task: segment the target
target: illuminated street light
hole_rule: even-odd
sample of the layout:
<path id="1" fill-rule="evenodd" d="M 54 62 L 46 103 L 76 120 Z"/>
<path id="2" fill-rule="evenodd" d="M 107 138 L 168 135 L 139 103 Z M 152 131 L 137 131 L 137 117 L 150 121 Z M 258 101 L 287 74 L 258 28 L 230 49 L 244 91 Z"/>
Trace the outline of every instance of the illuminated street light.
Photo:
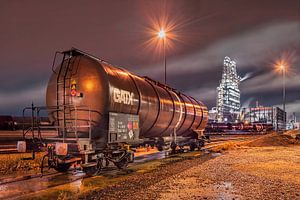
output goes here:
<path id="1" fill-rule="evenodd" d="M 161 38 L 161 39 L 166 37 L 166 34 L 164 30 L 162 28 L 158 33 L 158 37 Z"/>
<path id="2" fill-rule="evenodd" d="M 166 41 L 166 37 L 167 37 L 166 33 L 164 29 L 160 29 L 160 30 L 157 34 L 160 40 L 161 39 L 163 40 L 163 44 L 164 58 L 164 63 L 165 73 L 164 82 L 166 85 L 167 80 L 165 79 L 167 79 L 166 70 L 166 43 L 165 45 Z"/>

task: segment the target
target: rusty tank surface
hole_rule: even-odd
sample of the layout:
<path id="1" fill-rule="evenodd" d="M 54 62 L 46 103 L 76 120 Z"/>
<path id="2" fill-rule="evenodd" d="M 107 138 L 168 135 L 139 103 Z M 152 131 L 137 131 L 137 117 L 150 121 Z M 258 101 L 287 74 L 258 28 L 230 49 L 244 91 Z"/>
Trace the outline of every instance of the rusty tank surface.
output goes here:
<path id="1" fill-rule="evenodd" d="M 49 81 L 47 89 L 46 102 L 49 109 L 49 116 L 52 122 L 63 127 L 62 133 L 66 138 L 71 137 L 75 137 L 71 127 L 77 126 L 76 137 L 82 138 L 88 135 L 97 143 L 105 144 L 108 140 L 109 120 L 109 112 L 138 115 L 139 119 L 139 138 L 149 138 L 170 136 L 175 131 L 177 136 L 187 136 L 196 131 L 203 131 L 208 120 L 208 113 L 207 108 L 203 103 L 168 86 L 155 81 L 146 77 L 141 77 L 121 68 L 112 65 L 100 59 L 75 49 L 66 52 L 68 57 L 64 58 L 61 64 L 55 69 Z"/>

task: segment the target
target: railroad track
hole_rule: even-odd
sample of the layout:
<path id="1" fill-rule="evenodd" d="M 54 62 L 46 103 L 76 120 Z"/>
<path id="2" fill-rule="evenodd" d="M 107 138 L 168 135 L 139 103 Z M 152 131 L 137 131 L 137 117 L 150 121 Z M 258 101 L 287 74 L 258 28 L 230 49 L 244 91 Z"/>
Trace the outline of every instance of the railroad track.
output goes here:
<path id="1" fill-rule="evenodd" d="M 3 134 L 4 132 L 0 131 L 0 154 L 13 154 L 18 153 L 17 150 L 17 141 L 21 140 L 23 138 L 19 137 L 21 132 L 12 132 L 14 133 L 13 137 L 15 138 L 11 138 L 7 141 L 9 142 L 3 140 L 4 136 L 7 136 L 7 134 Z M 222 133 L 218 134 L 211 134 L 210 137 L 214 138 L 209 141 L 211 142 L 224 141 L 228 141 L 228 136 L 230 139 L 231 140 L 235 140 L 239 139 L 234 137 L 251 137 L 257 135 L 262 135 L 262 133 L 252 134 L 254 133 L 245 133 L 227 134 Z M 18 137 L 15 136 L 17 135 Z"/>
<path id="2" fill-rule="evenodd" d="M 17 145 L 15 144 L 0 144 L 0 154 L 5 154 L 14 153 L 18 153 L 17 150 Z"/>
<path id="3" fill-rule="evenodd" d="M 166 150 L 162 152 L 155 151 L 157 152 L 149 153 L 137 156 L 134 163 L 140 163 L 153 160 L 156 159 L 161 159 L 169 157 L 170 154 L 171 156 L 171 150 Z M 230 137 L 226 137 L 228 138 L 215 138 L 209 141 L 211 142 L 207 143 L 206 144 L 204 148 L 202 148 L 203 150 L 207 149 L 211 149 L 211 148 L 220 144 L 223 143 L 230 141 L 244 141 L 248 139 L 250 139 L 250 137 L 244 138 L 246 137 L 240 137 L 236 138 Z M 0 147 L 0 153 L 3 152 L 7 151 L 7 153 L 9 153 L 13 152 L 18 153 L 17 150 L 18 149 L 10 148 L 12 149 L 6 148 L 8 149 L 1 149 Z M 37 174 L 33 176 L 31 178 L 34 178 L 41 177 L 41 174 Z M 109 169 L 104 169 L 103 172 L 105 172 L 113 170 L 114 169 L 110 167 Z M 1 180 L 0 178 L 0 185 L 6 182 L 4 181 L 6 180 Z M 54 174 L 52 173 L 48 174 L 45 174 L 42 176 L 46 176 Z M 27 179 L 31 177 L 26 176 L 22 179 Z M 187 152 L 188 152 L 187 148 L 186 146 L 184 153 Z M 14 145 L 6 145 L 6 147 L 11 147 Z M 12 181 L 7 181 L 9 182 L 13 182 L 16 180 L 10 180 Z M 18 180 L 20 179 L 21 181 L 21 178 L 18 178 Z M 252 136 L 251 139 L 253 138 Z"/>

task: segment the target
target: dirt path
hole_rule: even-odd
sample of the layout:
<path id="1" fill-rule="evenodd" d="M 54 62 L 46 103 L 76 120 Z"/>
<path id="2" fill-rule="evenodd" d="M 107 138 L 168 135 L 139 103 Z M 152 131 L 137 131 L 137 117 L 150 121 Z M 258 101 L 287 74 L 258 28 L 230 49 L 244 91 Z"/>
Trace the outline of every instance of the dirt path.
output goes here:
<path id="1" fill-rule="evenodd" d="M 167 199 L 264 199 L 300 199 L 300 146 L 290 146 L 286 147 L 243 147 L 236 150 L 231 150 L 223 155 L 218 153 L 213 154 L 214 159 L 208 159 L 198 158 L 168 165 L 159 170 L 152 172 L 138 175 L 131 177 L 131 179 L 103 190 L 95 192 L 85 198 L 89 199 Z"/>
<path id="2" fill-rule="evenodd" d="M 160 190 L 162 188 L 159 199 L 300 199 L 300 146 L 295 147 L 274 147 L 244 148 L 239 150 L 235 150 L 204 163 L 200 166 L 194 167 L 148 188 L 154 191 Z"/>

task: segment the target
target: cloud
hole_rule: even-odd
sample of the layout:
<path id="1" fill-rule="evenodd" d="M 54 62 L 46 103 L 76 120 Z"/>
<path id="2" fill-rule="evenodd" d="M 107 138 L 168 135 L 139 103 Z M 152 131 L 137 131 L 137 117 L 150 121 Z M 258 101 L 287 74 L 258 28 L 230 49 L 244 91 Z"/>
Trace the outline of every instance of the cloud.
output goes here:
<path id="1" fill-rule="evenodd" d="M 237 61 L 238 69 L 253 67 L 258 68 L 260 67 L 260 63 L 266 60 L 272 49 L 281 50 L 293 44 L 300 42 L 298 35 L 300 31 L 299 25 L 297 21 L 293 22 L 283 22 L 275 24 L 268 24 L 264 26 L 254 28 L 251 30 L 238 35 L 234 35 L 230 37 L 219 40 L 204 48 L 197 52 L 180 58 L 172 58 L 167 61 L 168 75 L 185 73 L 187 71 L 197 73 L 213 68 L 217 69 L 222 65 L 224 56 L 229 56 Z M 160 77 L 160 74 L 164 71 L 162 65 L 158 64 L 134 70 L 140 74 L 149 74 L 150 77 Z"/>
<path id="2" fill-rule="evenodd" d="M 266 73 L 253 77 L 255 78 L 250 79 L 246 82 L 242 88 L 243 88 L 243 92 L 248 93 L 252 93 L 261 92 L 266 91 L 264 92 L 278 90 L 282 88 L 282 77 L 281 75 L 277 75 L 271 72 L 270 73 Z M 298 75 L 288 76 L 286 78 L 286 87 L 289 88 L 295 88 L 300 86 L 300 75 L 296 74 Z"/>
<path id="3" fill-rule="evenodd" d="M 300 99 L 298 100 L 296 100 L 292 102 L 288 103 L 287 103 L 286 107 L 286 111 L 290 113 L 294 112 L 299 113 L 300 113 Z"/>
<path id="4" fill-rule="evenodd" d="M 229 56 L 236 60 L 238 72 L 248 73 L 257 72 L 252 74 L 250 78 L 242 82 L 240 88 L 243 95 L 251 94 L 255 95 L 258 91 L 262 92 L 276 90 L 282 87 L 281 77 L 267 71 L 271 69 L 264 69 L 264 62 L 269 59 L 272 50 L 283 50 L 296 44 L 300 44 L 299 37 L 300 28 L 298 22 L 293 22 L 270 23 L 263 26 L 253 28 L 245 32 L 237 33 L 226 38 L 220 39 L 203 48 L 199 45 L 199 50 L 187 55 L 179 56 L 172 56 L 172 52 L 168 52 L 167 63 L 167 75 L 172 85 L 186 93 L 204 102 L 205 104 L 215 106 L 216 98 L 216 88 L 219 84 L 222 67 L 224 57 Z M 6 85 L 0 92 L 0 113 L 15 111 L 20 109 L 24 106 L 30 105 L 33 100 L 37 104 L 44 104 L 46 88 L 45 84 L 38 86 L 34 81 L 29 87 L 25 87 L 18 90 L 14 88 L 8 90 Z M 162 61 L 161 63 L 133 69 L 135 73 L 148 76 L 156 80 L 163 77 L 164 67 Z M 287 87 L 299 87 L 300 83 L 300 76 L 297 72 L 295 75 L 289 77 L 287 81 Z M 298 65 L 299 67 L 299 54 L 297 59 Z M 24 87 L 29 80 L 25 80 Z M 23 82 L 16 84 L 22 86 Z"/>
<path id="5" fill-rule="evenodd" d="M 254 100 L 254 98 L 252 97 L 246 100 L 241 104 L 241 108 L 245 108 L 250 107 L 251 104 Z"/>
<path id="6" fill-rule="evenodd" d="M 22 109 L 25 107 L 30 106 L 32 102 L 36 105 L 42 106 L 45 105 L 46 87 L 45 85 L 39 85 L 41 86 L 34 87 L 24 90 L 19 91 L 12 93 L 7 94 L 3 92 L 1 93 L 0 94 L 0 114 L 21 113 Z"/>
<path id="7" fill-rule="evenodd" d="M 198 89 L 186 91 L 186 94 L 190 95 L 194 97 L 198 100 L 205 102 L 211 102 L 216 100 L 216 94 L 217 96 L 216 88 L 200 88 Z"/>
<path id="8" fill-rule="evenodd" d="M 215 106 L 216 98 L 216 88 L 219 84 L 221 77 L 223 60 L 224 56 L 230 56 L 237 61 L 237 68 L 239 74 L 242 70 L 246 74 L 243 81 L 240 86 L 241 94 L 242 99 L 248 98 L 259 99 L 266 103 L 270 101 L 272 97 L 265 96 L 261 97 L 256 96 L 260 93 L 276 91 L 282 89 L 282 79 L 280 74 L 276 74 L 271 71 L 274 69 L 269 66 L 271 57 L 273 60 L 274 51 L 284 50 L 300 42 L 299 37 L 300 28 L 297 22 L 282 22 L 278 23 L 265 24 L 264 26 L 254 28 L 249 31 L 222 39 L 215 42 L 205 48 L 200 50 L 195 53 L 181 57 L 171 58 L 167 61 L 167 74 L 169 82 L 175 87 L 180 89 L 184 92 L 201 100 L 206 104 L 210 106 Z M 139 74 L 147 75 L 155 79 L 161 78 L 164 71 L 163 64 L 158 65 L 150 65 L 146 67 L 134 70 Z M 286 88 L 292 88 L 300 87 L 300 73 L 287 74 Z M 294 67 L 300 63 L 300 58 L 295 55 L 293 59 Z"/>
<path id="9" fill-rule="evenodd" d="M 273 73 L 273 69 L 269 65 L 270 59 L 274 59 L 274 55 L 288 48 L 295 46 L 295 44 L 300 44 L 299 36 L 300 28 L 298 22 L 295 21 L 291 22 L 286 22 L 266 24 L 243 33 L 230 36 L 230 37 L 218 40 L 205 48 L 184 57 L 167 58 L 167 74 L 169 81 L 177 88 L 181 88 L 184 92 L 201 100 L 206 104 L 210 106 L 215 106 L 216 98 L 216 88 L 219 84 L 221 76 L 223 60 L 224 56 L 229 56 L 236 60 L 238 73 L 242 71 L 246 74 L 243 81 L 240 86 L 241 94 L 241 98 L 251 98 L 249 103 L 246 99 L 244 103 L 248 104 L 254 99 L 260 99 L 266 104 L 271 100 L 269 96 L 258 97 L 257 95 L 260 93 L 276 91 L 282 89 L 282 79 L 280 74 Z M 136 69 L 137 73 L 149 76 L 155 79 L 162 76 L 164 68 L 162 63 L 158 65 L 150 65 L 144 68 Z M 300 73 L 287 74 L 286 88 L 295 88 L 300 86 Z M 294 66 L 298 66 L 300 62 L 300 58 L 295 55 L 293 59 Z"/>
<path id="10" fill-rule="evenodd" d="M 296 115 L 298 119 L 299 122 L 300 114 L 300 99 L 297 100 L 289 102 L 286 103 L 286 108 L 287 116 L 289 116 L 293 114 L 294 113 L 296 113 Z M 278 104 L 280 105 L 275 105 L 275 107 L 277 107 L 282 108 L 282 104 Z"/>

